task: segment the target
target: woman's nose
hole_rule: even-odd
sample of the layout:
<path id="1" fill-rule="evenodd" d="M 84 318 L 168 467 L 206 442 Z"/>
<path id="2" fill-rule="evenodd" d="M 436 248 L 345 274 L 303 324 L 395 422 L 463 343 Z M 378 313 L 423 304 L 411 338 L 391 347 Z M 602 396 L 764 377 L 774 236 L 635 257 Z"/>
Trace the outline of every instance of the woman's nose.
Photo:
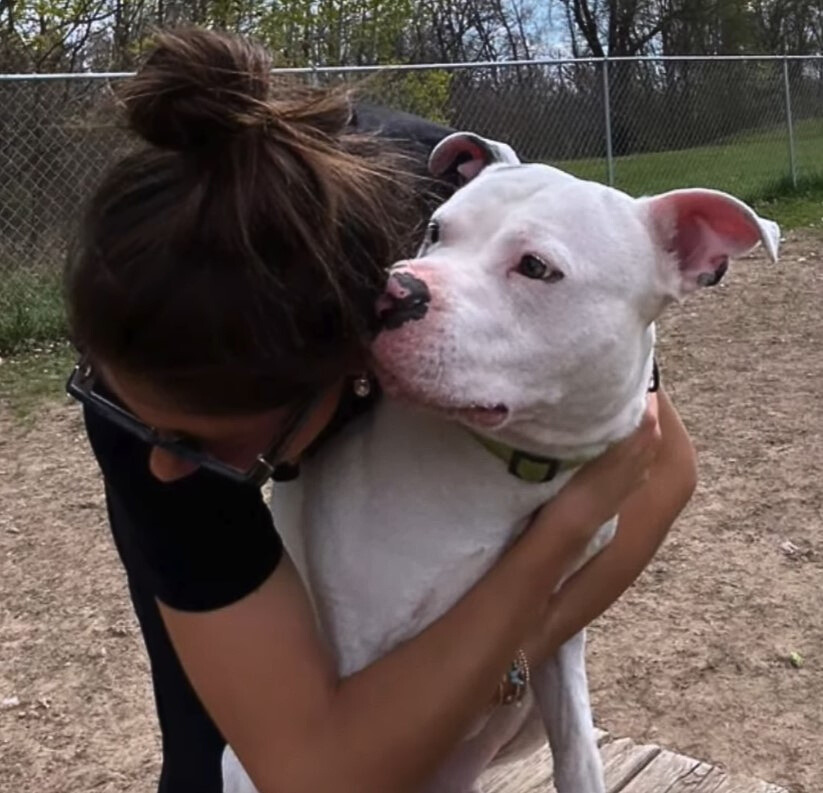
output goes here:
<path id="1" fill-rule="evenodd" d="M 170 483 L 186 477 L 195 472 L 199 466 L 195 463 L 184 459 L 162 448 L 154 447 L 150 453 L 149 468 L 152 475 L 161 482 Z"/>

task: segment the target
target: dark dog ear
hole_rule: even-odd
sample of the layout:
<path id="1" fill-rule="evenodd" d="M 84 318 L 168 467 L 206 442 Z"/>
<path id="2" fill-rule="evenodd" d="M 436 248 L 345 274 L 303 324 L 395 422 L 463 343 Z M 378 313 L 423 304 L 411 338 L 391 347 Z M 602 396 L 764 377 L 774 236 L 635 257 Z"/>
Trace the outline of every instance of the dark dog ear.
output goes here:
<path id="1" fill-rule="evenodd" d="M 433 176 L 447 179 L 460 186 L 475 178 L 486 166 L 497 163 L 519 164 L 520 161 L 515 153 L 507 144 L 486 139 L 473 133 L 459 132 L 448 136 L 435 146 L 429 158 L 429 171 Z"/>

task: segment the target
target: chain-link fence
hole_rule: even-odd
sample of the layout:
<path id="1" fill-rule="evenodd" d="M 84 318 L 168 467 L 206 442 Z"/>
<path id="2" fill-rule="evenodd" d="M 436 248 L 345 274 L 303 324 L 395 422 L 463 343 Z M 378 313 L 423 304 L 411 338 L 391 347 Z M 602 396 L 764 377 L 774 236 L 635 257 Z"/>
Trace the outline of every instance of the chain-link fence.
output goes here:
<path id="1" fill-rule="evenodd" d="M 354 82 L 370 99 L 511 143 L 523 159 L 554 163 L 584 177 L 608 182 L 635 195 L 684 186 L 712 186 L 753 201 L 823 175 L 823 58 L 671 58 L 558 60 L 346 69 L 293 70 L 290 77 L 320 84 L 341 80 Z M 127 75 L 0 76 L 0 353 L 24 338 L 53 337 L 62 331 L 59 274 L 80 205 L 109 164 L 131 146 L 127 135 L 118 129 L 111 99 L 114 85 Z"/>

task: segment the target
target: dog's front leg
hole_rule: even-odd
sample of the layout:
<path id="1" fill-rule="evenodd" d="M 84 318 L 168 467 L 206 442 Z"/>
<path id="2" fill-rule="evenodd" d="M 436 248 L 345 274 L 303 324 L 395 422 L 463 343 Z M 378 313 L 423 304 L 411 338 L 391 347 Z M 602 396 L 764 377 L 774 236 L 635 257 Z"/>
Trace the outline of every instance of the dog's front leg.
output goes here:
<path id="1" fill-rule="evenodd" d="M 602 763 L 596 740 L 590 703 L 585 664 L 585 632 L 581 631 L 561 646 L 556 655 L 535 670 L 532 677 L 532 686 L 548 736 L 554 763 L 554 779 L 557 793 L 606 793 Z"/>

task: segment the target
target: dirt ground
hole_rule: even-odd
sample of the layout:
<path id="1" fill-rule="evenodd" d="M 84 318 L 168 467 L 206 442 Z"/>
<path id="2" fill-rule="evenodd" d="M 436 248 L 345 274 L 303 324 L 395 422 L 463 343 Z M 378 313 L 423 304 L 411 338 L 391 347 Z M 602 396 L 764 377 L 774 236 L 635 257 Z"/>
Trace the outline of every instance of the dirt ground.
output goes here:
<path id="1" fill-rule="evenodd" d="M 782 784 L 796 793 L 823 791 L 823 399 L 822 237 L 789 234 L 780 266 L 769 266 L 760 254 L 738 264 L 721 286 L 671 310 L 661 326 L 659 355 L 666 384 L 699 449 L 700 489 L 643 578 L 590 631 L 590 676 L 598 723 L 616 735 L 649 741 Z M 42 410 L 34 426 L 23 429 L 0 404 L 0 789 L 17 793 L 151 791 L 157 771 L 159 747 L 146 661 L 107 531 L 100 482 L 83 440 L 76 408 L 56 404 Z"/>

